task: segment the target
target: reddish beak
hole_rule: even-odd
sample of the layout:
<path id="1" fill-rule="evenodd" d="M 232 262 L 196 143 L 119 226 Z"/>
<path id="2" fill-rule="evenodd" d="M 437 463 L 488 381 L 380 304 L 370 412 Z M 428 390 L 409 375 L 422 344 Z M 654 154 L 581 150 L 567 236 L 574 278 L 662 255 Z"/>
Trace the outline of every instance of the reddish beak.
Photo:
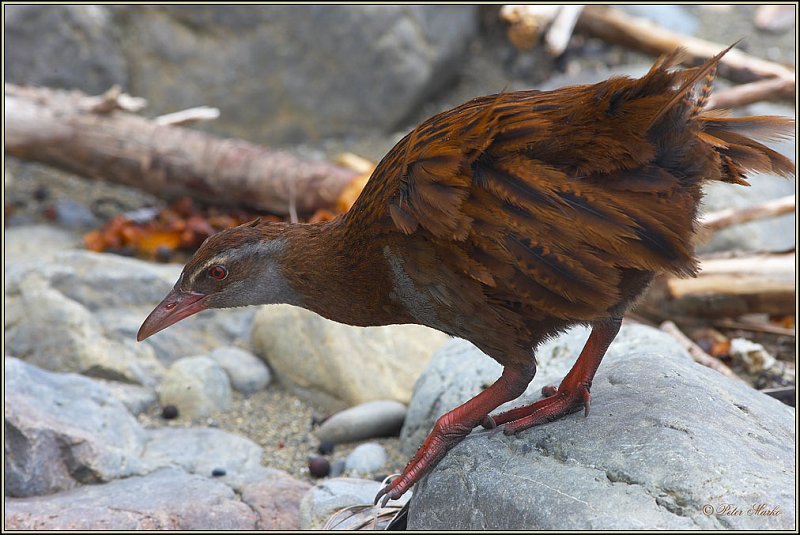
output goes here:
<path id="1" fill-rule="evenodd" d="M 191 292 L 184 292 L 174 288 L 170 292 L 145 320 L 138 331 L 137 341 L 141 341 L 183 319 L 208 308 L 203 303 L 206 294 Z"/>

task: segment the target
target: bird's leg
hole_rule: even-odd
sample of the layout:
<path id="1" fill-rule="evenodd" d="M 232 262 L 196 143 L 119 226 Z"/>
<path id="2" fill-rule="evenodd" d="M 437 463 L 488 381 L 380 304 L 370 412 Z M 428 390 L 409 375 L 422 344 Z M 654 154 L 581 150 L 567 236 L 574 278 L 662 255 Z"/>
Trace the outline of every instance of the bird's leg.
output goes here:
<path id="1" fill-rule="evenodd" d="M 507 366 L 497 381 L 467 402 L 440 417 L 436 422 L 431 433 L 405 468 L 402 474 L 382 489 L 375 498 L 376 505 L 383 496 L 382 506 L 390 499 L 397 499 L 419 480 L 443 458 L 445 454 L 465 437 L 493 410 L 502 404 L 517 398 L 523 393 L 535 374 L 535 364 L 532 360 L 528 369 L 520 369 Z"/>
<path id="2" fill-rule="evenodd" d="M 488 418 L 483 422 L 489 426 L 505 424 L 503 431 L 507 435 L 516 433 L 530 427 L 552 421 L 584 407 L 586 417 L 588 416 L 590 404 L 590 390 L 594 376 L 607 349 L 619 331 L 621 324 L 621 317 L 594 323 L 592 331 L 576 363 L 557 388 L 547 387 L 542 391 L 547 397 L 530 405 L 516 408 Z"/>

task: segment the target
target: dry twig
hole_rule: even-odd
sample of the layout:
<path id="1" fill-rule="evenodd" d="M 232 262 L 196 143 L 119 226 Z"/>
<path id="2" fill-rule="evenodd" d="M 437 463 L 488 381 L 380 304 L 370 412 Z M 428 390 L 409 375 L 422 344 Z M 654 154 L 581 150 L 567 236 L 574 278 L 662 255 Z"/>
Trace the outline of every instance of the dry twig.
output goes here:
<path id="1" fill-rule="evenodd" d="M 683 346 L 696 362 L 713 369 L 732 379 L 742 382 L 744 381 L 726 365 L 719 360 L 708 354 L 684 334 L 673 321 L 665 321 L 660 326 L 661 330 L 670 334 Z"/>

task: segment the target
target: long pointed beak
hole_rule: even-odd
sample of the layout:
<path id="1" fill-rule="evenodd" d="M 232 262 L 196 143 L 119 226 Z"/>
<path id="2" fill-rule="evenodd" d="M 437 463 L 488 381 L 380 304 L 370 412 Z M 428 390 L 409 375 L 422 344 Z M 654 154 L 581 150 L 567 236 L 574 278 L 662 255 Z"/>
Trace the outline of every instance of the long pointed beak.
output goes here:
<path id="1" fill-rule="evenodd" d="M 141 341 L 185 318 L 208 308 L 202 303 L 207 294 L 191 292 L 184 292 L 174 287 L 158 306 L 150 313 L 141 326 L 137 335 L 137 341 Z"/>

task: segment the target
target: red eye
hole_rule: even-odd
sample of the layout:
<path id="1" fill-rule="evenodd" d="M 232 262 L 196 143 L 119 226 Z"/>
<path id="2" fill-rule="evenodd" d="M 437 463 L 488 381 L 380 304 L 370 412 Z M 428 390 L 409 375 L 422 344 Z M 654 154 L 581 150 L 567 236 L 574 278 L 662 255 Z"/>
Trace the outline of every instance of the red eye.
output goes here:
<path id="1" fill-rule="evenodd" d="M 226 268 L 220 265 L 216 265 L 211 267 L 210 267 L 208 271 L 208 275 L 212 278 L 219 280 L 225 279 L 228 274 Z"/>

